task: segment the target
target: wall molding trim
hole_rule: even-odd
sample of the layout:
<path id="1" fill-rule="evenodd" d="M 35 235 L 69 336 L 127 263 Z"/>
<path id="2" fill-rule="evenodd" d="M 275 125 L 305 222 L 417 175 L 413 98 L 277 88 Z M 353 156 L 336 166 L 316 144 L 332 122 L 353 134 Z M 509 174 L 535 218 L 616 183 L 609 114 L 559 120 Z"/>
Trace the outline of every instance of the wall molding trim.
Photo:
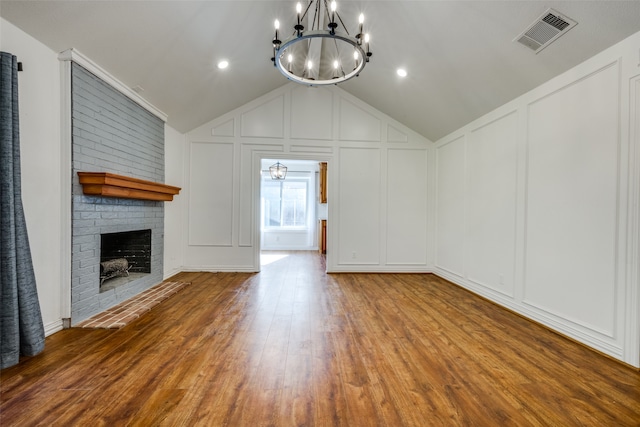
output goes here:
<path id="1" fill-rule="evenodd" d="M 60 88 L 61 92 L 60 131 L 60 162 L 61 172 L 60 176 L 61 192 L 61 225 L 60 246 L 61 262 L 66 268 L 61 268 L 60 287 L 60 305 L 62 318 L 71 318 L 71 273 L 72 221 L 72 190 L 72 110 L 71 61 L 61 61 L 60 66 Z"/>
<path id="2" fill-rule="evenodd" d="M 624 338 L 625 346 L 625 360 L 637 367 L 640 366 L 640 234 L 640 209 L 639 204 L 640 196 L 640 74 L 631 77 L 629 81 L 630 104 L 629 143 L 629 196 L 628 207 L 629 223 L 627 247 L 627 257 L 628 263 L 627 272 L 627 285 L 625 299 L 626 304 L 625 308 L 626 316 L 625 334 Z"/>

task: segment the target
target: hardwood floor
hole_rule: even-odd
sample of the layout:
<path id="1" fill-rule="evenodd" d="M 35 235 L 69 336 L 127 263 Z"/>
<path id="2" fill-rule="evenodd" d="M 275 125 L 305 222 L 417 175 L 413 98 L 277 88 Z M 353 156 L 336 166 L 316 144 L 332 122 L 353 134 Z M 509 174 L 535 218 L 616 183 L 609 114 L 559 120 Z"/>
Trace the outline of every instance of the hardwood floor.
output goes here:
<path id="1" fill-rule="evenodd" d="M 126 327 L 116 330 L 71 328 L 48 337 L 45 352 L 0 372 L 0 426 L 58 425 L 63 426 L 440 426 L 640 426 L 640 373 L 553 333 L 434 276 L 421 274 L 324 274 L 323 258 L 313 252 L 293 253 L 264 267 L 260 274 L 224 273 L 182 273 L 171 279 L 193 283 Z"/>

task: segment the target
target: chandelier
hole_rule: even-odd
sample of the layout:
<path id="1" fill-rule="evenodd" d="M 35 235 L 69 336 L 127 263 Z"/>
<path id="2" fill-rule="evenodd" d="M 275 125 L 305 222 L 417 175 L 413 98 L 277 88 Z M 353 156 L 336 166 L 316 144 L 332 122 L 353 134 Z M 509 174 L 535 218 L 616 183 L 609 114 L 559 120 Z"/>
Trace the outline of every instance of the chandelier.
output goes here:
<path id="1" fill-rule="evenodd" d="M 278 70 L 289 79 L 295 82 L 312 86 L 337 84 L 348 80 L 359 75 L 372 55 L 369 46 L 369 34 L 364 32 L 364 14 L 359 15 L 358 33 L 354 36 L 350 35 L 338 11 L 336 1 L 320 0 L 310 0 L 303 13 L 302 4 L 298 2 L 296 6 L 297 20 L 291 36 L 282 42 L 279 37 L 280 25 L 279 20 L 275 20 L 275 36 L 273 40 L 273 55 L 271 59 Z"/>
<path id="2" fill-rule="evenodd" d="M 277 163 L 269 167 L 269 169 L 270 175 L 273 180 L 283 180 L 286 178 L 287 170 L 288 168 L 279 162 L 277 162 Z"/>

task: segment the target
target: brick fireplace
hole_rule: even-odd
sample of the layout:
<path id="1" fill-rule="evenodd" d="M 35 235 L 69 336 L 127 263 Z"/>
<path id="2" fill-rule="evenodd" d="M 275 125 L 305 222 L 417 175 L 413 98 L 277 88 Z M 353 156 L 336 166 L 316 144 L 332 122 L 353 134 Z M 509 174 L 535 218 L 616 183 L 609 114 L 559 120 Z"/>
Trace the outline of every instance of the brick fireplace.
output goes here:
<path id="1" fill-rule="evenodd" d="M 164 122 L 112 87 L 74 62 L 72 68 L 72 164 L 73 168 L 72 209 L 71 324 L 74 325 L 135 295 L 162 281 L 163 275 L 164 220 L 164 202 L 84 194 L 77 172 L 107 172 L 160 183 L 164 182 Z M 149 238 L 145 251 L 149 254 L 144 267 L 146 272 L 134 271 L 116 286 L 114 282 L 101 290 L 100 265 L 103 258 L 103 236 L 120 236 L 131 231 L 134 236 L 143 233 Z"/>

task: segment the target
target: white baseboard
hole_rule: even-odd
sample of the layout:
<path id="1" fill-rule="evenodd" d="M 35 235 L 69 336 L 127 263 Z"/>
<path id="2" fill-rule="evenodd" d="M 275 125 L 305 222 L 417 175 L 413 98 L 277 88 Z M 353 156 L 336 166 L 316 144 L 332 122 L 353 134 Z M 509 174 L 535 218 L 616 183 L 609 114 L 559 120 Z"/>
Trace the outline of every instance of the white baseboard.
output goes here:
<path id="1" fill-rule="evenodd" d="M 169 271 L 165 271 L 163 275 L 163 281 L 165 281 L 177 274 L 183 271 L 185 271 L 184 270 L 177 268 L 175 268 Z"/>
<path id="2" fill-rule="evenodd" d="M 45 336 L 49 336 L 63 329 L 63 321 L 64 320 L 60 319 L 53 322 L 51 322 L 44 324 Z"/>
<path id="3" fill-rule="evenodd" d="M 521 301 L 516 300 L 508 296 L 483 287 L 440 268 L 434 268 L 434 274 L 514 312 L 574 340 L 623 362 L 634 365 L 633 361 L 624 360 L 623 348 L 619 344 L 606 337 L 602 337 L 599 331 L 593 330 L 577 324 L 568 319 L 542 311 Z"/>
<path id="4" fill-rule="evenodd" d="M 249 266 L 245 265 L 241 266 L 210 266 L 194 266 L 182 267 L 181 272 L 237 272 L 247 272 L 251 273 L 258 272 L 254 266 Z"/>
<path id="5" fill-rule="evenodd" d="M 327 273 L 393 273 L 404 274 L 402 273 L 410 274 L 419 273 L 426 274 L 433 273 L 432 268 L 421 265 L 381 265 L 351 264 L 342 264 L 335 266 L 327 267 Z"/>

